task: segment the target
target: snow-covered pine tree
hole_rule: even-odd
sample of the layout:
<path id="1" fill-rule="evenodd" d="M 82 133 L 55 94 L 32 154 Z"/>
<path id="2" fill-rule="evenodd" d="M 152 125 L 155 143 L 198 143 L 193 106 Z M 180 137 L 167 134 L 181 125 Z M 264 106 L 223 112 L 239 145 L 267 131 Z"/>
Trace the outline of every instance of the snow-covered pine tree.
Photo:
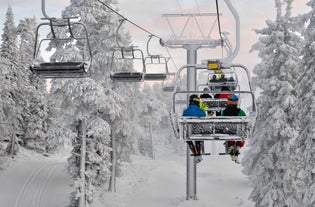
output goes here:
<path id="1" fill-rule="evenodd" d="M 141 117 L 140 124 L 144 127 L 145 133 L 146 136 L 141 140 L 140 141 L 140 146 L 142 146 L 142 150 L 144 153 L 147 152 L 149 156 L 151 153 L 151 142 L 149 134 L 150 130 L 150 126 L 152 129 L 153 134 L 157 134 L 161 135 L 161 133 L 163 129 L 161 126 L 163 126 L 162 120 L 166 121 L 163 118 L 167 117 L 167 109 L 166 104 L 162 101 L 164 100 L 159 100 L 157 96 L 155 95 L 159 92 L 152 90 L 154 89 L 150 86 L 151 85 L 145 84 L 142 89 L 141 94 L 143 96 L 143 100 L 141 103 L 142 111 L 140 115 L 139 116 Z M 162 94 L 162 88 L 158 91 Z M 159 142 L 157 141 L 163 141 L 161 140 L 156 140 L 155 144 Z M 168 123 L 168 119 L 167 121 L 166 125 Z M 156 86 L 155 87 L 157 90 Z"/>
<path id="2" fill-rule="evenodd" d="M 297 200 L 300 206 L 307 207 L 315 206 L 315 186 L 314 182 L 315 178 L 315 164 L 314 160 L 315 152 L 315 131 L 314 127 L 315 123 L 315 101 L 314 97 L 315 93 L 315 44 L 314 42 L 315 38 L 315 0 L 310 0 L 307 5 L 311 7 L 311 11 L 299 17 L 301 22 L 307 23 L 307 27 L 302 35 L 304 36 L 305 41 L 305 45 L 302 51 L 302 59 L 300 67 L 300 77 L 298 81 L 297 91 L 299 100 L 299 108 L 300 110 L 298 114 L 299 118 L 299 124 L 301 131 L 294 143 L 296 148 L 293 155 L 294 162 L 294 172 L 296 176 L 295 184 L 299 189 L 297 194 Z"/>
<path id="3" fill-rule="evenodd" d="M 6 77 L 9 72 L 10 67 L 11 69 L 11 64 L 8 60 L 7 58 L 4 58 L 0 56 L 0 86 L 1 84 L 0 91 L 0 129 L 1 133 L 0 138 L 0 157 L 4 156 L 7 152 L 5 151 L 7 143 L 11 138 L 14 131 L 12 127 L 12 124 L 9 118 L 11 118 L 11 117 L 14 112 L 14 108 L 11 106 L 15 103 L 14 102 L 10 93 L 11 89 L 11 85 L 9 80 Z"/>
<path id="4" fill-rule="evenodd" d="M 10 134 L 14 134 L 11 136 L 15 136 L 15 141 L 23 132 L 22 119 L 22 112 L 21 108 L 19 104 L 19 100 L 20 94 L 18 84 L 18 68 L 17 61 L 18 63 L 17 57 L 18 53 L 16 28 L 14 24 L 14 15 L 11 6 L 9 6 L 6 13 L 6 22 L 5 20 L 2 36 L 2 41 L 0 47 L 0 56 L 6 59 L 10 64 L 5 66 L 8 67 L 4 73 L 6 81 L 5 90 L 2 92 L 5 94 L 2 101 L 4 106 L 6 107 L 6 119 L 10 124 Z M 10 146 L 8 146 L 9 151 Z"/>
<path id="5" fill-rule="evenodd" d="M 181 146 L 185 146 L 180 140 L 176 139 L 170 122 L 170 118 L 169 116 L 172 105 L 171 106 L 172 97 L 172 93 L 163 91 L 162 84 L 154 84 L 152 87 L 152 93 L 154 97 L 158 100 L 162 102 L 165 107 L 163 112 L 161 115 L 161 119 L 158 130 L 162 130 L 166 136 L 164 141 L 172 147 L 178 151 L 181 151 Z"/>
<path id="6" fill-rule="evenodd" d="M 17 41 L 16 27 L 14 23 L 14 15 L 11 6 L 9 6 L 6 13 L 6 20 L 4 24 L 3 32 L 1 36 L 2 37 L 2 41 L 0 47 L 0 53 L 2 57 L 9 59 L 12 63 L 16 63 L 16 62 L 15 58 L 18 52 Z"/>
<path id="7" fill-rule="evenodd" d="M 46 100 L 47 94 L 47 87 L 45 81 L 31 75 L 31 71 L 29 70 L 29 66 L 32 62 L 32 55 L 34 51 L 34 43 L 35 39 L 36 23 L 35 18 L 26 18 L 25 20 L 21 20 L 17 28 L 17 33 L 19 36 L 20 42 L 18 56 L 18 80 L 17 78 L 20 95 L 19 102 L 21 106 L 23 113 L 22 112 L 23 124 L 23 134 L 21 137 L 23 145 L 28 148 L 42 153 L 46 151 L 47 128 L 48 108 Z"/>
<path id="8" fill-rule="evenodd" d="M 298 135 L 298 126 L 296 126 L 296 115 L 298 111 L 295 87 L 297 83 L 297 77 L 300 71 L 297 70 L 299 61 L 300 49 L 302 42 L 300 37 L 292 30 L 291 19 L 290 15 L 291 11 L 292 0 L 275 0 L 277 12 L 276 21 L 266 20 L 267 27 L 256 31 L 256 33 L 262 35 L 252 49 L 258 51 L 258 55 L 262 60 L 254 69 L 258 86 L 262 91 L 257 100 L 258 108 L 257 122 L 252 137 L 249 141 L 249 150 L 242 161 L 244 168 L 244 173 L 248 175 L 254 187 L 249 199 L 255 202 L 255 206 L 299 206 L 293 195 L 297 192 L 292 182 L 293 178 L 291 168 L 292 145 L 293 141 Z"/>

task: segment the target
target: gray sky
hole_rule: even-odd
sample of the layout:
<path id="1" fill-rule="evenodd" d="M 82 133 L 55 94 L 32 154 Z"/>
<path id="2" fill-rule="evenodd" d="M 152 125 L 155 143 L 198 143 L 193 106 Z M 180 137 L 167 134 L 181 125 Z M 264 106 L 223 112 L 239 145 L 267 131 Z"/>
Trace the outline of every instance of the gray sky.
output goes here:
<path id="1" fill-rule="evenodd" d="M 160 16 L 164 13 L 192 13 L 215 12 L 215 0 L 124 0 L 118 0 L 120 12 L 123 16 L 162 38 L 167 40 L 171 33 L 169 28 L 165 19 Z M 268 19 L 274 20 L 275 16 L 275 11 L 274 0 L 231 0 L 239 14 L 241 23 L 241 48 L 239 53 L 234 62 L 243 64 L 251 68 L 259 61 L 256 53 L 249 53 L 250 47 L 257 41 L 258 37 L 252 30 L 265 27 L 265 20 Z M 5 19 L 5 14 L 9 3 L 13 9 L 16 25 L 22 18 L 36 16 L 38 23 L 43 16 L 41 12 L 41 0 L 0 0 L 0 29 L 2 30 Z M 223 0 L 219 1 L 220 10 L 223 14 L 221 21 L 221 27 L 223 31 L 229 31 L 232 43 L 234 39 L 234 20 L 227 9 Z M 53 0 L 55 1 L 46 0 L 46 11 L 49 16 L 55 17 L 59 17 L 63 8 L 69 4 L 69 0 Z M 124 25 L 130 30 L 134 44 L 144 49 L 148 38 L 148 34 L 136 28 L 129 24 Z M 306 4 L 309 0 L 295 0 L 293 7 L 293 14 L 299 14 L 304 13 L 310 9 Z M 183 62 L 185 65 L 185 50 L 180 49 L 171 50 L 171 54 L 174 59 L 182 59 L 176 61 L 179 67 Z M 203 28 L 207 28 L 213 23 L 206 19 L 201 19 L 200 23 Z M 201 59 L 207 58 L 207 50 L 202 49 L 198 54 Z M 158 54 L 160 49 L 164 54 L 166 49 L 156 47 Z M 154 40 L 151 44 L 154 45 Z"/>

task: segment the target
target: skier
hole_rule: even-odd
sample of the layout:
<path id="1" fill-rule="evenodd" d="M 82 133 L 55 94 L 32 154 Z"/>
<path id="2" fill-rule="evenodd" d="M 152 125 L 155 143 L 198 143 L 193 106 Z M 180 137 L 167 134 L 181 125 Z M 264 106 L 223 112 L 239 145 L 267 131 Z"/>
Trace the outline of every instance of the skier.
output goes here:
<path id="1" fill-rule="evenodd" d="M 183 116 L 190 116 L 201 117 L 205 117 L 206 115 L 205 111 L 204 111 L 199 107 L 200 103 L 200 98 L 195 94 L 194 94 L 190 96 L 189 100 L 189 104 L 188 108 L 183 111 Z M 195 157 L 195 160 L 197 163 L 202 161 L 202 157 L 201 157 L 203 145 L 203 141 L 195 141 L 195 145 L 193 142 L 194 141 L 187 141 L 187 143 L 190 149 Z"/>
<path id="2" fill-rule="evenodd" d="M 222 112 L 222 116 L 246 116 L 245 112 L 242 109 L 238 108 L 238 96 L 236 95 L 231 95 L 228 99 L 228 104 L 227 108 L 223 111 Z M 232 160 L 236 162 L 236 163 L 240 163 L 238 159 L 239 152 L 240 148 L 244 146 L 245 142 L 246 141 L 239 141 L 229 140 L 224 143 L 226 147 L 227 151 L 227 153 L 231 155 Z"/>

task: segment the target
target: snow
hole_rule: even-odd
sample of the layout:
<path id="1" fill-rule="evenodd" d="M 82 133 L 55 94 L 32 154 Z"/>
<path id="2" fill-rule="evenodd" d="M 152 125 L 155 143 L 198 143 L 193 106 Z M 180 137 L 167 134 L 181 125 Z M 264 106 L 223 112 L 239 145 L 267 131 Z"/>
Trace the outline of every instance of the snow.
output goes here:
<path id="1" fill-rule="evenodd" d="M 96 206 L 99 207 L 103 206 L 112 207 L 209 207 L 223 207 L 227 206 L 232 207 L 237 206 L 248 207 L 252 207 L 253 203 L 248 200 L 251 189 L 246 177 L 241 172 L 242 166 L 232 162 L 229 156 L 212 155 L 203 157 L 204 161 L 197 165 L 197 194 L 198 200 L 186 200 L 186 155 L 180 155 L 172 153 L 172 149 L 165 148 L 156 152 L 155 159 L 139 157 L 133 157 L 133 164 L 126 169 L 126 175 L 118 180 L 116 193 L 107 192 L 102 195 L 102 198 Z M 219 142 L 213 151 L 217 154 L 223 150 Z M 208 146 L 208 149 L 214 148 L 212 146 Z"/>
<path id="2" fill-rule="evenodd" d="M 175 153 L 171 147 L 160 146 L 155 149 L 155 159 L 133 155 L 131 164 L 125 164 L 123 168 L 123 176 L 117 179 L 116 192 L 98 192 L 99 199 L 95 199 L 94 207 L 192 207 L 212 207 L 234 206 L 249 207 L 254 205 L 248 199 L 251 188 L 248 183 L 247 179 L 241 172 L 242 166 L 231 161 L 230 157 L 215 155 L 222 151 L 221 143 L 217 143 L 216 147 L 207 145 L 207 151 L 215 152 L 213 156 L 204 156 L 204 160 L 197 165 L 197 193 L 198 200 L 186 200 L 186 156 L 184 152 L 182 155 Z M 39 206 L 44 206 L 65 207 L 69 202 L 69 197 L 72 190 L 71 186 L 72 180 L 66 172 L 65 167 L 67 154 L 54 155 L 47 157 L 23 150 L 21 154 L 14 159 L 4 171 L 0 172 L 0 207 Z"/>
<path id="3" fill-rule="evenodd" d="M 69 203 L 69 197 L 72 190 L 72 180 L 66 172 L 66 161 L 64 157 L 60 155 L 56 156 L 48 157 L 21 149 L 20 154 L 10 162 L 4 171 L 0 172 L 0 207 L 7 207 L 66 207 Z"/>

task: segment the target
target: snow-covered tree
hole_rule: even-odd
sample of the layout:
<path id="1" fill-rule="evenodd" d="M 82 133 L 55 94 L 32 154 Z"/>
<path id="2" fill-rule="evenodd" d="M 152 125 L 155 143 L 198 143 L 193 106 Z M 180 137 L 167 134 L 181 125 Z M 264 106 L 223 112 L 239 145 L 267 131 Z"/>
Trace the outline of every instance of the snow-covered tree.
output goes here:
<path id="1" fill-rule="evenodd" d="M 16 63 L 15 57 L 16 57 L 18 48 L 17 45 L 17 40 L 16 27 L 14 24 L 14 15 L 11 6 L 9 6 L 6 13 L 6 22 L 5 20 L 2 36 L 2 40 L 0 48 L 0 53 L 2 57 L 7 58 L 14 63 Z"/>
<path id="2" fill-rule="evenodd" d="M 9 71 L 11 64 L 7 59 L 0 56 L 0 86 L 1 84 L 0 91 L 0 129 L 1 133 L 0 138 L 0 157 L 4 155 L 5 155 L 6 151 L 5 152 L 7 140 L 8 142 L 12 136 L 14 132 L 13 125 L 11 122 L 11 117 L 12 117 L 14 113 L 14 109 L 12 106 L 14 105 L 14 101 L 12 98 L 10 91 L 12 90 L 11 87 L 10 82 L 6 77 L 6 76 L 9 72 Z"/>
<path id="3" fill-rule="evenodd" d="M 302 42 L 300 37 L 292 30 L 291 19 L 291 10 L 292 0 L 275 0 L 277 12 L 276 21 L 266 20 L 267 27 L 256 31 L 256 33 L 262 35 L 252 49 L 258 51 L 258 55 L 263 60 L 253 69 L 256 76 L 256 84 L 262 91 L 257 100 L 258 110 L 256 126 L 253 132 L 253 136 L 249 141 L 250 148 L 243 160 L 244 171 L 249 177 L 254 187 L 250 197 L 255 203 L 255 206 L 298 206 L 297 202 L 293 195 L 297 192 L 294 183 L 294 174 L 291 169 L 291 158 L 293 151 L 293 142 L 298 134 L 298 126 L 296 126 L 296 119 L 298 111 L 297 102 L 297 95 L 295 89 L 297 82 L 296 78 L 300 72 L 298 68 L 300 49 Z"/>
<path id="4" fill-rule="evenodd" d="M 116 30 L 119 24 L 119 16 L 96 1 L 91 1 L 73 0 L 70 4 L 63 12 L 63 17 L 80 16 L 80 21 L 87 27 L 88 35 L 93 54 L 93 58 L 91 70 L 91 78 L 79 79 L 53 80 L 50 94 L 55 105 L 60 109 L 59 118 L 62 119 L 61 123 L 65 123 L 64 129 L 69 128 L 74 134 L 76 130 L 77 121 L 84 118 L 89 123 L 94 123 L 94 125 L 87 128 L 87 165 L 88 173 L 86 173 L 88 202 L 93 202 L 93 189 L 104 189 L 105 185 L 109 183 L 109 177 L 114 177 L 120 174 L 120 166 L 123 162 L 130 161 L 130 155 L 137 150 L 137 145 L 142 138 L 147 135 L 144 121 L 148 119 L 146 110 L 150 109 L 155 110 L 151 103 L 152 97 L 146 97 L 140 93 L 140 83 L 114 83 L 110 80 L 109 75 L 113 70 L 124 68 L 129 71 L 134 68 L 131 60 L 119 60 L 112 62 L 112 52 L 116 45 L 116 37 L 122 46 L 130 44 L 130 37 L 123 27 L 120 30 L 117 37 L 116 36 Z M 70 60 L 71 57 L 65 54 L 67 47 L 57 47 L 57 51 L 53 56 L 54 59 Z M 76 157 L 72 156 L 69 160 L 71 171 L 74 177 L 78 177 L 78 163 L 74 161 Z M 117 10 L 117 1 L 113 0 L 106 0 L 105 4 Z M 80 40 L 74 43 L 78 46 L 82 44 Z M 143 107 L 142 103 L 145 99 L 148 100 Z M 51 47 L 60 45 L 54 43 L 49 46 Z M 81 57 L 79 53 L 77 57 Z M 142 115 L 146 116 L 144 119 Z"/>
<path id="5" fill-rule="evenodd" d="M 315 177 L 315 164 L 314 160 L 315 152 L 315 132 L 314 128 L 315 122 L 315 101 L 314 97 L 315 93 L 315 51 L 315 42 L 314 44 L 315 36 L 315 1 L 313 0 L 306 4 L 311 7 L 311 11 L 300 17 L 301 22 L 308 24 L 303 34 L 305 41 L 305 45 L 302 51 L 302 59 L 300 67 L 300 77 L 298 81 L 297 91 L 299 99 L 299 106 L 300 110 L 298 114 L 299 116 L 299 124 L 301 131 L 294 143 L 296 147 L 293 155 L 294 161 L 294 168 L 296 176 L 296 185 L 299 187 L 297 199 L 300 206 L 310 207 L 315 205 L 315 187 L 314 183 Z"/>
<path id="6" fill-rule="evenodd" d="M 5 64 L 6 68 L 3 72 L 6 84 L 2 91 L 2 102 L 6 116 L 7 123 L 10 123 L 10 132 L 11 136 L 19 137 L 22 133 L 22 111 L 20 106 L 18 103 L 20 95 L 18 81 L 18 62 L 17 57 L 18 53 L 16 28 L 14 24 L 14 18 L 13 11 L 10 5 L 7 10 L 6 17 L 6 22 L 5 20 L 2 36 L 2 42 L 0 46 L 0 56 L 5 59 L 10 64 Z M 8 150 L 10 147 L 8 145 Z"/>
<path id="7" fill-rule="evenodd" d="M 87 28 L 93 55 L 91 78 L 87 78 L 80 80 L 71 79 L 62 81 L 53 81 L 51 94 L 57 104 L 61 110 L 64 117 L 64 123 L 70 123 L 65 128 L 69 127 L 74 131 L 73 124 L 77 123 L 78 119 L 85 118 L 88 123 L 98 123 L 87 128 L 87 166 L 86 181 L 88 200 L 90 204 L 93 200 L 93 193 L 95 189 L 103 189 L 109 181 L 111 166 L 114 161 L 111 156 L 112 150 L 128 150 L 124 152 L 123 156 L 130 154 L 130 147 L 132 140 L 127 138 L 128 123 L 126 125 L 127 116 L 131 115 L 128 111 L 128 102 L 122 99 L 123 95 L 116 92 L 109 78 L 111 54 L 111 50 L 114 46 L 115 28 L 118 24 L 118 18 L 112 17 L 113 13 L 105 9 L 98 2 L 84 1 L 72 1 L 70 5 L 64 11 L 63 16 L 67 17 L 72 16 L 81 16 L 81 20 Z M 61 57 L 65 58 L 64 51 L 59 49 L 54 57 Z M 77 163 L 71 161 L 74 157 L 70 159 L 71 168 L 78 168 Z M 111 145 L 112 141 L 112 137 L 114 137 L 119 146 L 115 147 Z M 125 87 L 123 94 L 130 95 L 128 87 L 122 86 Z M 78 171 L 72 170 L 74 178 L 78 176 Z M 115 2 L 108 1 L 107 4 L 115 6 Z M 115 152 L 120 157 L 120 153 Z M 78 40 L 77 45 L 81 44 Z"/>
<path id="8" fill-rule="evenodd" d="M 23 134 L 21 137 L 23 146 L 41 152 L 45 152 L 47 148 L 46 137 L 47 139 L 47 117 L 49 108 L 46 101 L 47 93 L 46 85 L 45 81 L 32 76 L 28 66 L 32 63 L 32 55 L 34 50 L 34 46 L 36 26 L 35 18 L 26 18 L 25 20 L 21 20 L 17 28 L 17 34 L 19 35 L 20 43 L 17 57 L 18 63 L 18 77 L 17 79 L 20 97 L 18 102 L 22 110 L 22 119 Z"/>

